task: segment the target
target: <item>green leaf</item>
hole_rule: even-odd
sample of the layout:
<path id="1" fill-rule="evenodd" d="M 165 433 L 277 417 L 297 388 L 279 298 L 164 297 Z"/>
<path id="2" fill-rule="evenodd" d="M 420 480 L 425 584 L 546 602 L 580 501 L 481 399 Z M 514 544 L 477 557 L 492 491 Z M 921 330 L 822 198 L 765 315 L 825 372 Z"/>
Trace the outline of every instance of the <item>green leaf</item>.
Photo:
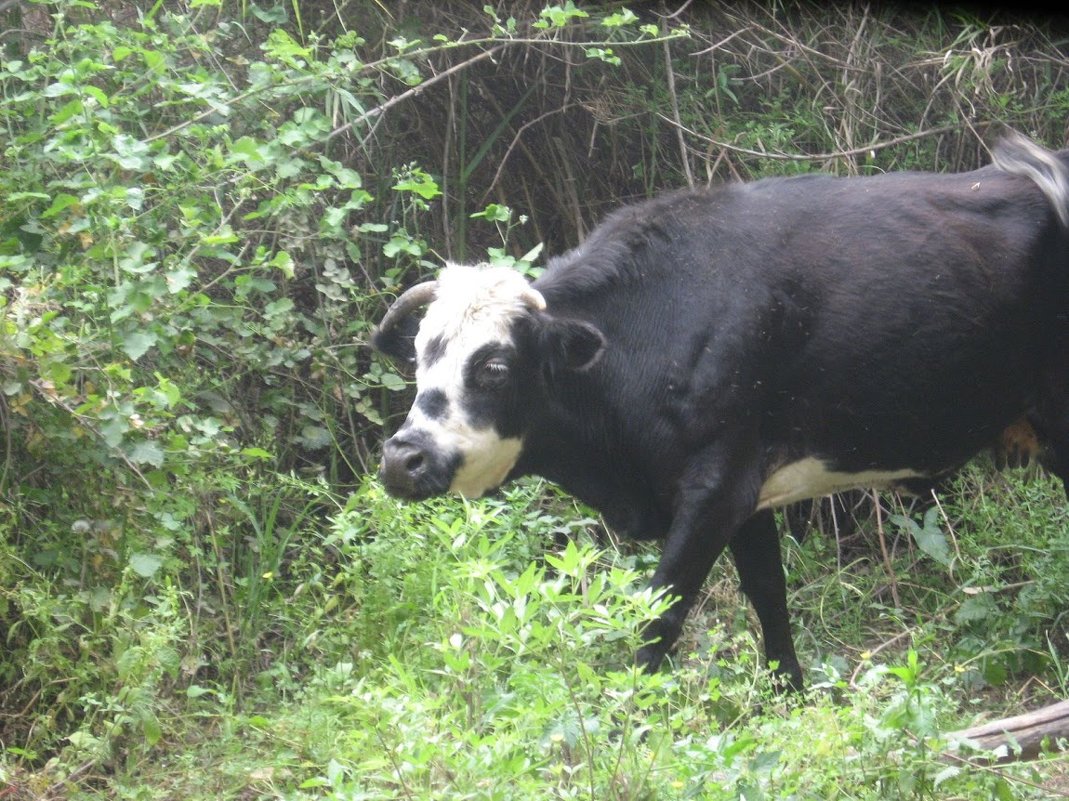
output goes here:
<path id="1" fill-rule="evenodd" d="M 239 237 L 232 230 L 229 225 L 225 225 L 217 232 L 203 237 L 202 241 L 202 245 L 213 246 L 225 244 L 230 244 L 239 241 Z"/>
<path id="2" fill-rule="evenodd" d="M 118 415 L 109 419 L 103 421 L 100 425 L 100 433 L 106 444 L 111 447 L 117 447 L 121 445 L 123 436 L 129 429 L 129 422 L 123 417 Z"/>
<path id="3" fill-rule="evenodd" d="M 522 262 L 533 263 L 536 258 L 537 259 L 543 249 L 544 245 L 544 242 L 539 242 L 526 253 L 518 260 Z"/>
<path id="4" fill-rule="evenodd" d="M 302 444 L 311 449 L 320 449 L 331 445 L 332 439 L 329 431 L 325 428 L 321 426 L 307 425 L 302 428 L 298 439 Z"/>
<path id="5" fill-rule="evenodd" d="M 52 197 L 45 193 L 30 191 L 26 191 L 24 192 L 14 192 L 6 196 L 7 197 L 8 202 L 15 203 L 14 202 L 27 199 L 44 200 L 48 200 Z"/>
<path id="6" fill-rule="evenodd" d="M 291 311 L 294 307 L 294 302 L 289 298 L 284 297 L 267 304 L 264 308 L 264 317 L 273 318 Z"/>
<path id="7" fill-rule="evenodd" d="M 75 87 L 63 81 L 60 81 L 49 85 L 45 89 L 43 94 L 47 97 L 58 97 L 75 93 L 76 91 Z"/>
<path id="8" fill-rule="evenodd" d="M 941 564 L 950 565 L 950 550 L 946 535 L 940 531 L 923 528 L 914 532 L 914 537 L 920 549 L 926 554 Z"/>
<path id="9" fill-rule="evenodd" d="M 638 21 L 638 17 L 633 12 L 626 8 L 619 12 L 612 13 L 601 20 L 600 24 L 605 27 L 610 28 L 615 28 L 630 24 Z"/>
<path id="10" fill-rule="evenodd" d="M 59 125 L 76 115 L 82 113 L 84 106 L 81 99 L 76 99 L 69 102 L 59 109 L 49 118 L 53 125 Z"/>
<path id="11" fill-rule="evenodd" d="M 921 551 L 942 565 L 949 565 L 951 561 L 950 547 L 946 535 L 940 530 L 936 521 L 938 509 L 933 508 L 925 515 L 923 525 L 919 525 L 914 519 L 901 515 L 892 515 L 889 519 L 911 535 Z"/>
<path id="12" fill-rule="evenodd" d="M 411 192 L 426 200 L 432 199 L 442 194 L 438 185 L 430 175 L 418 168 L 411 168 L 392 188 L 397 191 Z"/>
<path id="13" fill-rule="evenodd" d="M 393 258 L 402 253 L 406 253 L 413 256 L 418 257 L 423 254 L 423 248 L 421 242 L 414 240 L 404 231 L 399 231 L 393 235 L 389 241 L 383 245 L 383 253 L 389 258 Z"/>
<path id="14" fill-rule="evenodd" d="M 559 5 L 549 6 L 540 11 L 540 19 L 533 26 L 542 28 L 551 25 L 556 28 L 565 27 L 573 18 L 587 18 L 589 14 L 575 6 L 573 0 L 568 0 L 563 6 Z"/>
<path id="15" fill-rule="evenodd" d="M 401 391 L 405 389 L 407 385 L 403 378 L 395 373 L 390 372 L 386 372 L 381 375 L 380 381 L 385 388 L 392 391 Z"/>
<path id="16" fill-rule="evenodd" d="M 140 170 L 145 169 L 152 163 L 148 156 L 149 146 L 139 140 L 124 134 L 118 134 L 112 138 L 113 153 L 108 154 L 108 158 L 116 162 L 123 168 L 129 170 Z"/>
<path id="17" fill-rule="evenodd" d="M 509 207 L 501 204 L 492 203 L 487 205 L 485 209 L 479 212 L 473 213 L 469 216 L 473 219 L 483 219 L 489 221 L 507 223 L 511 217 L 511 211 Z"/>
<path id="18" fill-rule="evenodd" d="M 147 710 L 142 713 L 141 718 L 142 729 L 146 742 L 149 746 L 153 746 L 157 744 L 162 736 L 162 730 L 159 722 L 156 716 Z"/>
<path id="19" fill-rule="evenodd" d="M 1017 797 L 1010 783 L 1005 778 L 999 777 L 996 782 L 994 796 L 997 801 L 1016 801 Z"/>
<path id="20" fill-rule="evenodd" d="M 122 349 L 132 360 L 136 361 L 150 349 L 157 344 L 158 338 L 155 332 L 149 331 L 146 332 L 136 331 L 127 334 L 123 340 Z"/>
<path id="21" fill-rule="evenodd" d="M 231 160 L 243 161 L 251 165 L 261 165 L 267 162 L 267 156 L 261 144 L 251 137 L 247 136 L 243 136 L 231 144 L 230 148 Z"/>
<path id="22" fill-rule="evenodd" d="M 615 66 L 621 64 L 621 59 L 616 56 L 611 48 L 605 48 L 595 47 L 585 49 L 585 54 L 588 58 L 600 60 Z"/>
<path id="23" fill-rule="evenodd" d="M 163 558 L 155 554 L 145 553 L 133 553 L 129 559 L 129 565 L 137 574 L 145 578 L 150 578 L 158 572 L 163 563 Z"/>
<path id="24" fill-rule="evenodd" d="M 979 622 L 990 618 L 998 613 L 998 606 L 990 594 L 985 592 L 978 595 L 967 598 L 960 606 L 954 618 L 956 623 Z"/>
<path id="25" fill-rule="evenodd" d="M 186 264 L 172 271 L 166 273 L 165 278 L 168 290 L 171 294 L 175 294 L 187 288 L 197 274 L 195 270 Z"/>
<path id="26" fill-rule="evenodd" d="M 79 198 L 73 195 L 66 193 L 59 193 L 54 197 L 51 206 L 41 214 L 41 218 L 50 218 L 55 216 L 64 210 L 80 202 Z"/>
<path id="27" fill-rule="evenodd" d="M 333 176 L 340 187 L 350 189 L 356 189 L 361 188 L 363 184 L 362 177 L 358 172 L 336 161 L 329 159 L 321 155 L 319 160 L 320 164 L 329 174 Z"/>
<path id="28" fill-rule="evenodd" d="M 241 450 L 241 454 L 249 458 L 263 460 L 271 460 L 275 457 L 271 453 L 263 449 L 256 447 L 247 447 Z"/>
<path id="29" fill-rule="evenodd" d="M 149 70 L 156 73 L 162 73 L 166 68 L 166 61 L 163 55 L 156 51 L 144 49 L 141 49 L 140 52 L 145 63 Z"/>
<path id="30" fill-rule="evenodd" d="M 87 85 L 82 88 L 86 93 L 95 99 L 102 108 L 108 108 L 110 104 L 110 101 L 106 93 L 102 90 L 95 86 Z"/>
<path id="31" fill-rule="evenodd" d="M 288 252 L 279 250 L 269 263 L 270 266 L 279 269 L 287 279 L 294 279 L 294 261 Z"/>
<path id="32" fill-rule="evenodd" d="M 297 68 L 303 67 L 301 59 L 310 59 L 312 52 L 311 48 L 306 48 L 297 43 L 289 33 L 279 27 L 269 34 L 267 42 L 262 46 L 266 53 L 289 66 Z"/>
<path id="33" fill-rule="evenodd" d="M 164 459 L 164 455 L 162 450 L 156 442 L 151 440 L 143 440 L 136 443 L 129 449 L 128 457 L 131 461 L 137 464 L 147 464 L 157 468 L 162 466 Z"/>

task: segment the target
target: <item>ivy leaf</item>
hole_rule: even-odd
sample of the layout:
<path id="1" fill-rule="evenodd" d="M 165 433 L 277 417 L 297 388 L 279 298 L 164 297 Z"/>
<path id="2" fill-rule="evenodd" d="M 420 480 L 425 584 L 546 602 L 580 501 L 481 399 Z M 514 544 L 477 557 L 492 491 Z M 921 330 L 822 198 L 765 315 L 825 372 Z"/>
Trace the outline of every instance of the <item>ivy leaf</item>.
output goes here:
<path id="1" fill-rule="evenodd" d="M 403 378 L 395 373 L 389 372 L 384 372 L 380 379 L 383 387 L 391 391 L 400 391 L 405 389 L 407 385 Z"/>
<path id="2" fill-rule="evenodd" d="M 122 134 L 117 134 L 112 141 L 114 152 L 105 156 L 117 163 L 124 169 L 131 170 L 139 170 L 146 169 L 152 161 L 148 157 L 149 146 L 144 143 L 128 135 Z"/>
<path id="3" fill-rule="evenodd" d="M 302 428 L 298 439 L 302 444 L 310 449 L 315 450 L 327 447 L 333 442 L 329 431 L 324 427 L 312 425 L 307 425 Z"/>
<path id="4" fill-rule="evenodd" d="M 925 514 L 922 526 L 911 518 L 901 515 L 893 515 L 890 519 L 911 535 L 920 550 L 940 564 L 945 566 L 949 565 L 951 560 L 950 549 L 946 536 L 940 529 L 936 521 L 937 508 L 932 508 Z"/>
<path id="5" fill-rule="evenodd" d="M 155 554 L 145 553 L 135 553 L 130 556 L 129 565 L 136 573 L 144 578 L 151 578 L 159 570 L 163 563 L 163 559 L 159 556 Z"/>
<path id="6" fill-rule="evenodd" d="M 263 311 L 264 316 L 269 319 L 288 314 L 294 307 L 294 303 L 292 299 L 284 297 L 266 304 Z"/>
<path id="7" fill-rule="evenodd" d="M 129 450 L 128 457 L 132 462 L 139 464 L 148 464 L 157 468 L 163 465 L 164 457 L 163 451 L 157 443 L 151 440 L 143 440 L 134 444 Z"/>
<path id="8" fill-rule="evenodd" d="M 990 618 L 998 613 L 998 606 L 990 594 L 984 593 L 973 597 L 967 598 L 961 605 L 955 615 L 955 622 L 959 624 L 982 621 Z"/>
<path id="9" fill-rule="evenodd" d="M 188 265 L 185 265 L 167 273 L 165 277 L 168 289 L 171 294 L 175 294 L 187 288 L 198 273 Z"/>
<path id="10" fill-rule="evenodd" d="M 150 349 L 157 344 L 158 338 L 155 332 L 149 331 L 146 332 L 136 331 L 127 334 L 123 340 L 122 349 L 132 360 L 136 361 Z"/>

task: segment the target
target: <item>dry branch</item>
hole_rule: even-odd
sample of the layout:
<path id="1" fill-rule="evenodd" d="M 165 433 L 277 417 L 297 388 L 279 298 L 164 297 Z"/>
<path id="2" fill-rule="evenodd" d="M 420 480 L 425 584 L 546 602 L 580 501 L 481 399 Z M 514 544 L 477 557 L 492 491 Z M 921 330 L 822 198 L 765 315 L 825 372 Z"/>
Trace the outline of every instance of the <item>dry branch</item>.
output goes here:
<path id="1" fill-rule="evenodd" d="M 867 153 L 922 138 L 961 130 L 961 125 L 947 125 L 902 136 L 882 142 L 874 142 L 866 146 L 849 150 L 836 151 L 816 154 L 803 154 L 753 150 L 703 135 L 683 126 L 679 126 L 690 136 L 721 148 L 745 155 L 775 160 L 790 161 L 824 161 Z M 672 125 L 678 124 L 669 117 L 658 112 L 658 117 Z"/>
<path id="2" fill-rule="evenodd" d="M 999 751 L 997 762 L 1023 761 L 1036 758 L 1043 750 L 1058 751 L 1069 749 L 1069 701 L 1062 701 L 1038 710 L 949 733 L 947 737 L 951 743 L 969 742 L 987 751 Z"/>

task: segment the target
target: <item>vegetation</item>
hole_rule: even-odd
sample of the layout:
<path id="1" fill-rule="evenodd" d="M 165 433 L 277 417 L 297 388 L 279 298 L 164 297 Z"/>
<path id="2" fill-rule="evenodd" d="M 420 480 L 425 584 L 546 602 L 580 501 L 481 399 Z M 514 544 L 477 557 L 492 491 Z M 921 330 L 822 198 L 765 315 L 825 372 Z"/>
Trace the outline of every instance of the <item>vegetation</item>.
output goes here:
<path id="1" fill-rule="evenodd" d="M 888 496 L 865 508 L 852 538 L 836 537 L 842 518 L 785 545 L 797 634 L 812 687 L 804 702 L 772 694 L 728 564 L 719 566 L 671 670 L 647 677 L 629 668 L 641 625 L 664 603 L 642 589 L 657 551 L 616 542 L 591 512 L 542 482 L 521 482 L 496 500 L 399 505 L 372 478 L 378 442 L 410 397 L 405 377 L 369 352 L 366 333 L 394 294 L 448 259 L 490 260 L 536 271 L 539 257 L 575 244 L 606 209 L 667 187 L 810 170 L 967 169 L 986 159 L 984 145 L 1004 123 L 1061 146 L 1069 113 L 1069 30 L 1053 21 L 954 10 L 782 4 L 687 5 L 682 11 L 584 3 L 412 4 L 190 0 L 148 3 L 0 2 L 0 722 L 0 799 L 288 798 L 1055 798 L 1069 788 L 1065 758 L 996 767 L 967 749 L 946 755 L 945 731 L 1069 694 L 1069 528 L 1063 492 L 1053 481 L 974 466 L 925 511 Z"/>

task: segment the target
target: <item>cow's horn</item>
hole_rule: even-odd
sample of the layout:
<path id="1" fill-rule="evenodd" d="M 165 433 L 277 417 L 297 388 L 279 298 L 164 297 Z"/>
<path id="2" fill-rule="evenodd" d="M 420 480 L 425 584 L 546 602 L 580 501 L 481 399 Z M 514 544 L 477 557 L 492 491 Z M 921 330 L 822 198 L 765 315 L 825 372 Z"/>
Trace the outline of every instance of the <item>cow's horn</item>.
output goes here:
<path id="1" fill-rule="evenodd" d="M 522 294 L 522 299 L 527 306 L 538 311 L 545 311 L 547 304 L 542 294 L 537 290 L 528 285 Z"/>
<path id="2" fill-rule="evenodd" d="M 438 285 L 437 281 L 429 281 L 414 285 L 397 298 L 385 314 L 378 327 L 379 332 L 385 332 L 389 330 L 401 319 L 408 316 L 415 309 L 426 305 L 434 300 Z"/>

